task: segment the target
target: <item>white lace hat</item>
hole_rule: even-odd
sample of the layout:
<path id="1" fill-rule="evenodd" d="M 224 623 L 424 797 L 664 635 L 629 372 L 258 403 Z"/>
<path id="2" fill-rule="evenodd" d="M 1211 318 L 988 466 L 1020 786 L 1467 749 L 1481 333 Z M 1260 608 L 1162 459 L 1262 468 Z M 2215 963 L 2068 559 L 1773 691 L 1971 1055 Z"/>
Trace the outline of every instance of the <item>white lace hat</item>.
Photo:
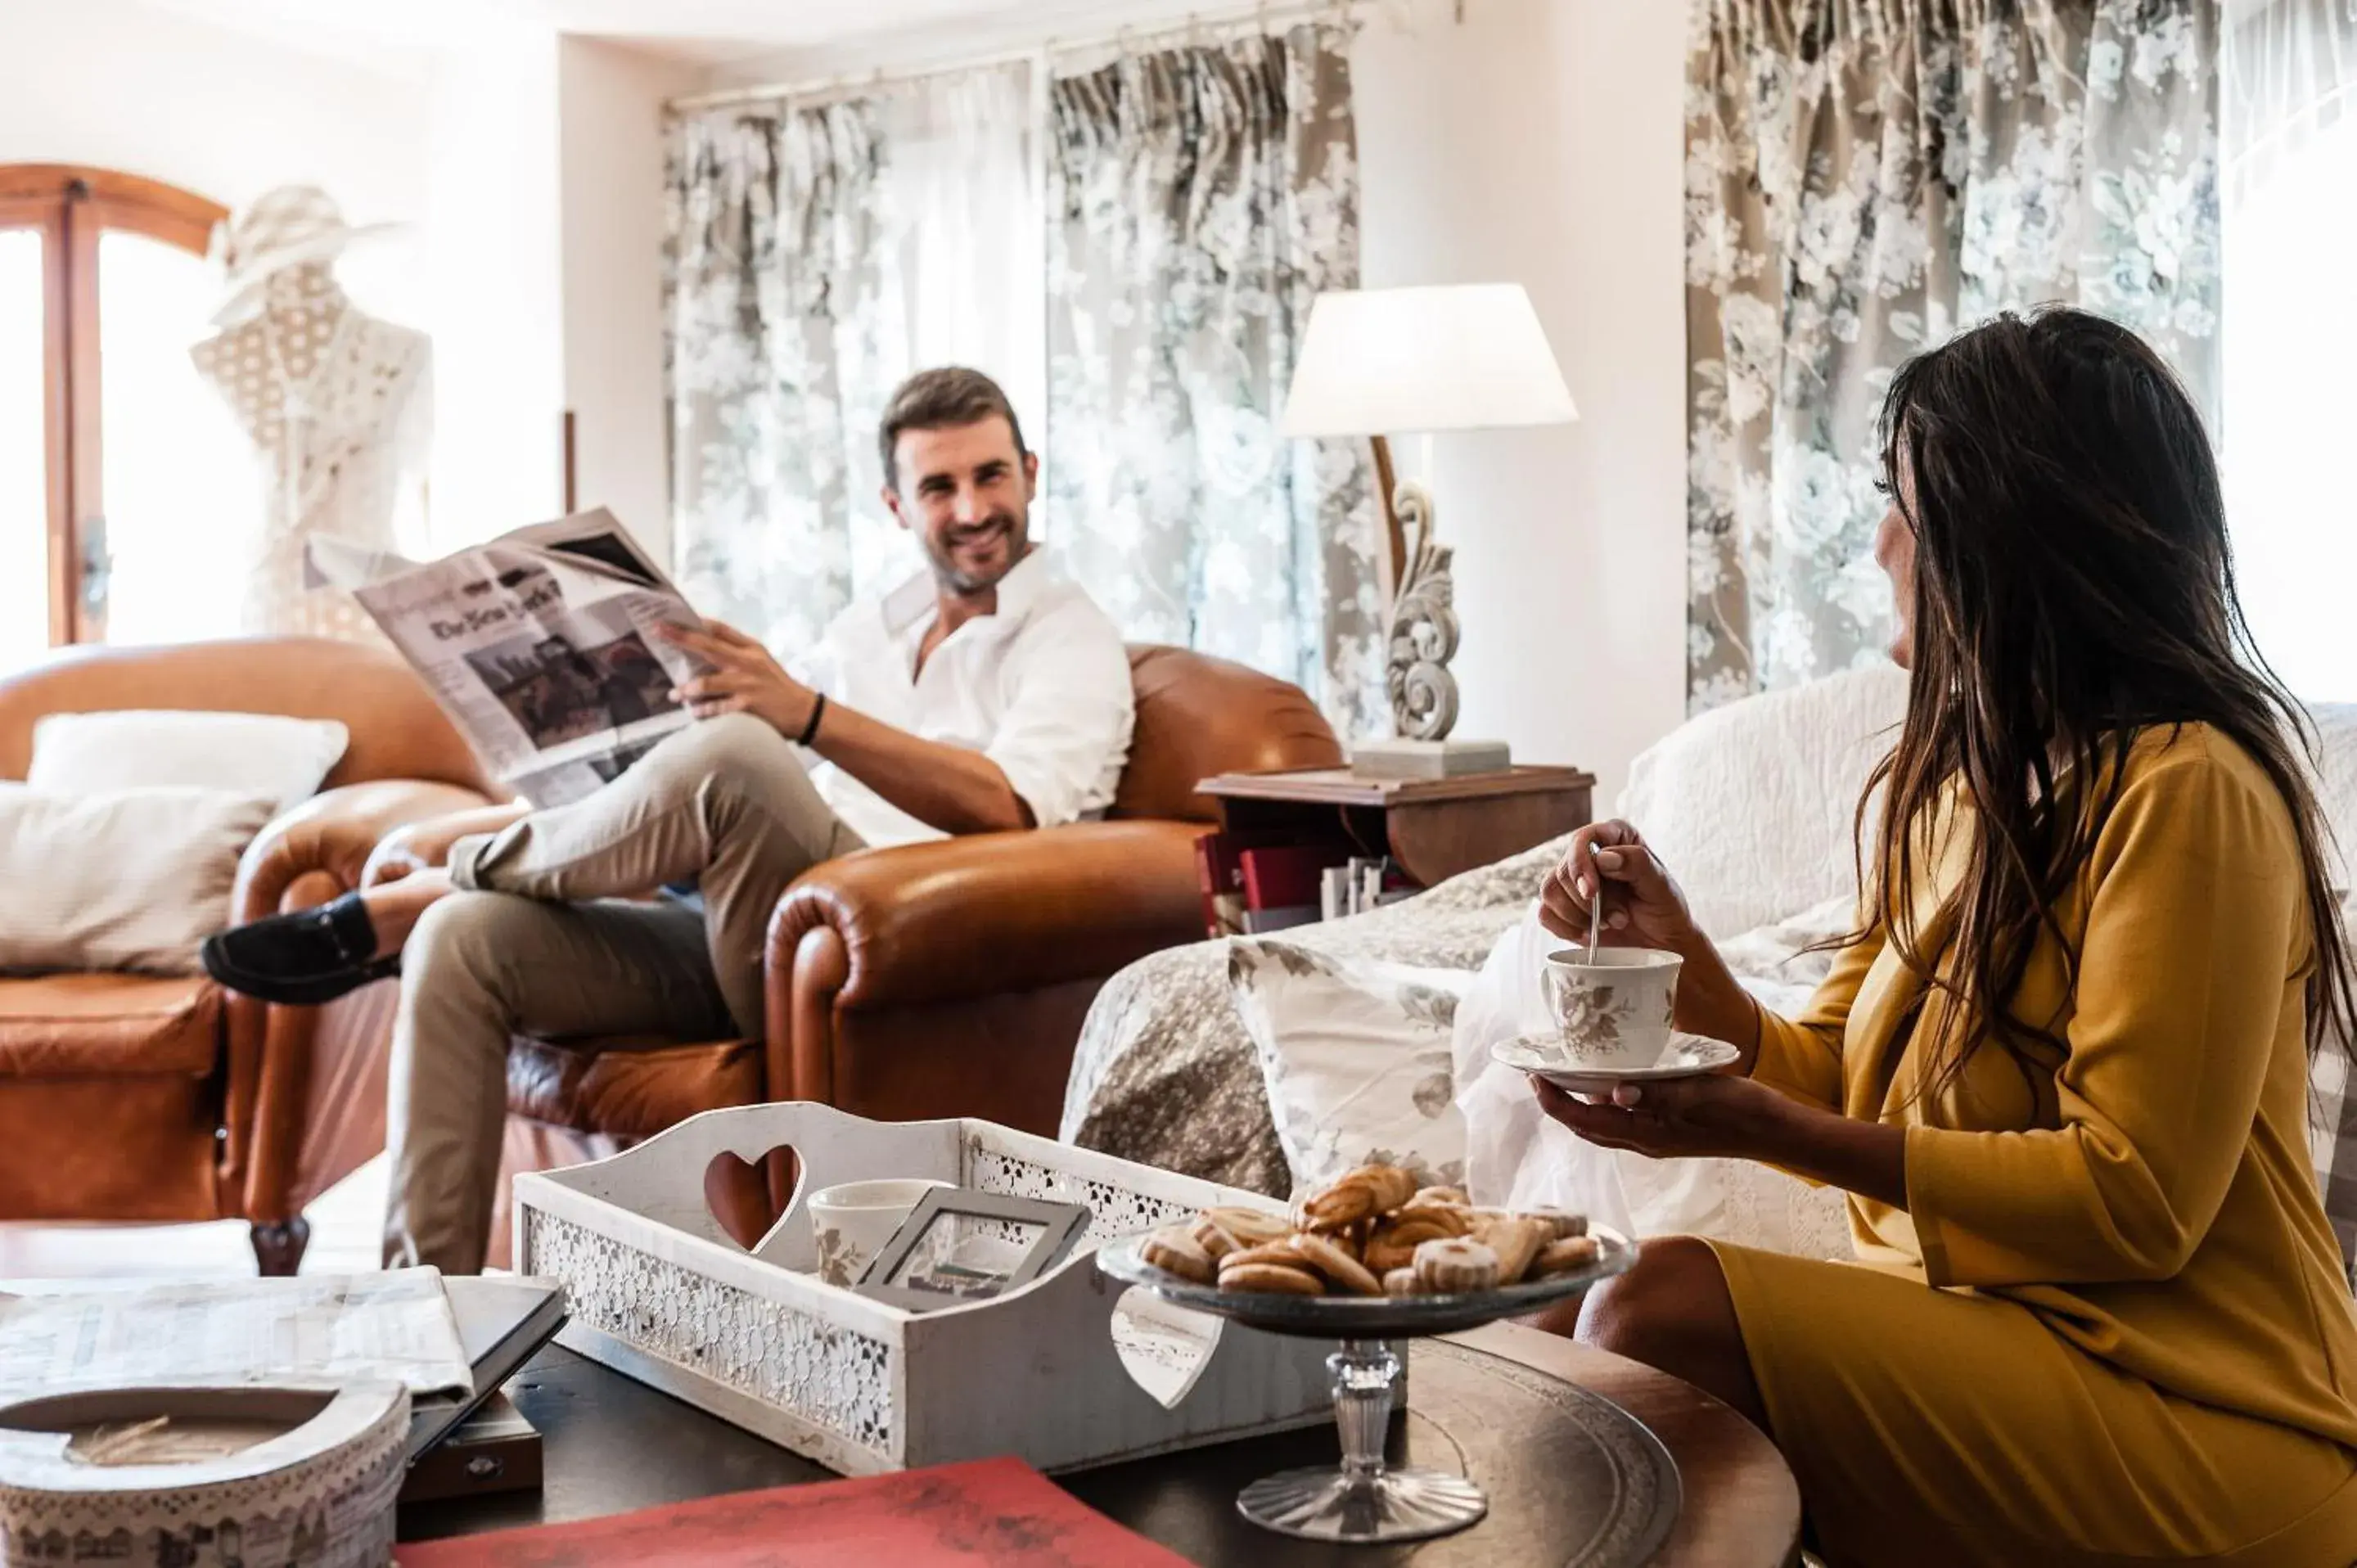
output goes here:
<path id="1" fill-rule="evenodd" d="M 224 327 L 250 317 L 260 305 L 268 277 L 290 266 L 332 258 L 354 242 L 394 231 L 404 226 L 389 222 L 355 226 L 346 223 L 336 202 L 321 188 L 290 184 L 262 194 L 242 213 L 215 231 L 213 252 L 225 272 L 224 295 L 212 320 Z"/>

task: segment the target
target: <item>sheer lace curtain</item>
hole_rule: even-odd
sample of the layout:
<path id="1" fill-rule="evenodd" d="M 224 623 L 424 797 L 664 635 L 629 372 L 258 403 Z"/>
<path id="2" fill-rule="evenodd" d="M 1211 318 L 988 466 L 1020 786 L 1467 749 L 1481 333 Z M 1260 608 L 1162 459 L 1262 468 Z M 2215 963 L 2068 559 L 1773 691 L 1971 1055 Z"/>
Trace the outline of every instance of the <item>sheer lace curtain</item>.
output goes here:
<path id="1" fill-rule="evenodd" d="M 2357 503 L 2346 456 L 2357 424 L 2357 0 L 2256 0 L 2229 4 L 2223 70 L 2224 414 L 2222 450 L 2240 588 L 2258 648 L 2298 694 L 2312 702 L 2357 700 L 2357 662 L 2348 635 L 2350 597 L 2357 579 Z"/>
<path id="2" fill-rule="evenodd" d="M 1045 437 L 1044 220 L 1038 105 L 1031 69 L 1018 65 L 920 80 L 885 100 L 881 109 L 888 155 L 885 184 L 893 235 L 888 258 L 915 365 L 963 364 L 985 371 L 1006 390 L 1035 448 Z"/>
<path id="3" fill-rule="evenodd" d="M 919 367 L 972 364 L 1005 385 L 1034 443 L 1044 418 L 1041 201 L 1030 71 L 1019 66 L 915 80 L 871 96 L 804 106 L 784 103 L 728 108 L 682 117 L 672 129 L 668 320 L 674 552 L 682 585 L 698 605 L 790 655 L 809 644 L 847 603 L 884 593 L 921 562 L 884 503 L 877 428 L 891 389 Z"/>

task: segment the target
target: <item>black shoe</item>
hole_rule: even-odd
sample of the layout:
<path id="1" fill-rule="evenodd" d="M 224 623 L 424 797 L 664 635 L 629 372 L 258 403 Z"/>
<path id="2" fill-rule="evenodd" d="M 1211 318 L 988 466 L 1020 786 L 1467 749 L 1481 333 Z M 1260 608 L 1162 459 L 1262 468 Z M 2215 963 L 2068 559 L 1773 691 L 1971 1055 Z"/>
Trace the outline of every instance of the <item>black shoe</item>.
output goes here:
<path id="1" fill-rule="evenodd" d="M 207 972 L 224 987 L 266 1002 L 295 1005 L 315 1005 L 330 1002 L 363 985 L 399 972 L 399 958 L 375 959 L 376 937 L 362 898 L 354 892 L 308 909 L 264 918 L 210 937 L 200 946 L 200 959 Z"/>

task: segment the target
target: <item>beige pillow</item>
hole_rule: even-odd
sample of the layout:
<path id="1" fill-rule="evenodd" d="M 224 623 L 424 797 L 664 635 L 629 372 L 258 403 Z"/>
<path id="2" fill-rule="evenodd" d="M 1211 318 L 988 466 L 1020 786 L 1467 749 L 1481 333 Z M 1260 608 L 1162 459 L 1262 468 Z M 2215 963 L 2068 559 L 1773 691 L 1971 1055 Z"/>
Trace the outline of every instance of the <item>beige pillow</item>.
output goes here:
<path id="1" fill-rule="evenodd" d="M 242 853 L 275 812 L 270 797 L 192 788 L 152 788 L 84 795 L 59 795 L 21 783 L 0 781 L 0 970 L 20 972 L 135 970 L 170 973 L 196 972 L 199 941 L 228 924 L 233 880 Z"/>
<path id="2" fill-rule="evenodd" d="M 1453 1099 L 1451 1031 L 1458 1002 L 1475 977 L 1473 972 L 1335 957 L 1278 940 L 1241 938 L 1229 944 L 1230 985 L 1240 1015 L 1259 1056 L 1272 1118 L 1297 1192 L 1324 1185 L 1361 1164 L 1397 1165 L 1415 1171 L 1422 1180 L 1454 1185 L 1463 1181 L 1467 1128 Z"/>

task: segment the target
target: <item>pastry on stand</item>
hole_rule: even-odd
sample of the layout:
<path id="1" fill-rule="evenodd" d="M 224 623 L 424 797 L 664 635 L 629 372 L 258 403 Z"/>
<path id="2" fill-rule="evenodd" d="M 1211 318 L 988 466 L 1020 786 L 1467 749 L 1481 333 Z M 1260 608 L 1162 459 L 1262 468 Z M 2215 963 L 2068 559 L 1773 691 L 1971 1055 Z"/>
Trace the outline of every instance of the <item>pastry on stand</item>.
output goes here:
<path id="1" fill-rule="evenodd" d="M 1386 1466 L 1383 1450 L 1402 1363 L 1389 1341 L 1458 1332 L 1570 1299 L 1634 1263 L 1635 1243 L 1557 1208 L 1514 1212 L 1474 1208 L 1457 1188 L 1419 1188 L 1413 1175 L 1395 1166 L 1362 1166 L 1297 1203 L 1289 1224 L 1281 1217 L 1236 1208 L 1206 1210 L 1188 1221 L 1108 1246 L 1097 1254 L 1102 1272 L 1180 1305 L 1274 1333 L 1339 1339 L 1341 1348 L 1328 1359 L 1343 1459 L 1339 1467 L 1286 1471 L 1252 1484 L 1237 1498 L 1241 1513 L 1264 1528 L 1306 1539 L 1357 1542 L 1415 1541 L 1465 1529 L 1485 1516 L 1488 1502 L 1477 1484 L 1460 1475 Z"/>

